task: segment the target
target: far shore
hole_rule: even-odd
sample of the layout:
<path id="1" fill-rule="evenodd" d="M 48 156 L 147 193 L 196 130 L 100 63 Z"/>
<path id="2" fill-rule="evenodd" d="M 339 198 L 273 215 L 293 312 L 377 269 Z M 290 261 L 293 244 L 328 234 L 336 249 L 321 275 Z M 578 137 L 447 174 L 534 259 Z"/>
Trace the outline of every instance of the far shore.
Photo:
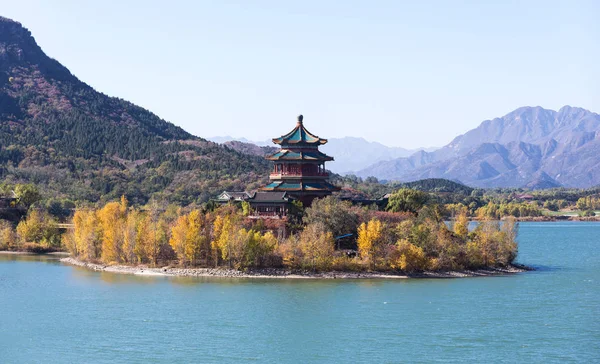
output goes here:
<path id="1" fill-rule="evenodd" d="M 71 257 L 66 257 L 59 260 L 63 263 L 86 268 L 90 270 L 124 274 L 130 274 L 148 276 L 168 276 L 201 277 L 240 278 L 281 279 L 397 279 L 420 278 L 454 278 L 477 277 L 509 275 L 533 270 L 532 268 L 515 264 L 501 268 L 489 268 L 474 270 L 470 270 L 439 272 L 426 272 L 411 274 L 380 272 L 324 272 L 298 271 L 281 268 L 272 268 L 252 269 L 243 271 L 225 268 L 182 268 L 172 267 L 152 268 L 145 266 L 106 265 L 84 262 Z"/>

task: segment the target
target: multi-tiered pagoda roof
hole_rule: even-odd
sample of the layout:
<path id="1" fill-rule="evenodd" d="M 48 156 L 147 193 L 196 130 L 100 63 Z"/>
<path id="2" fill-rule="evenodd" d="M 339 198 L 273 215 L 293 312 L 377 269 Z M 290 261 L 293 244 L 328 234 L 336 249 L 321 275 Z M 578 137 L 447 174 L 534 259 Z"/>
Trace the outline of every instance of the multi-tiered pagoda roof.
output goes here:
<path id="1" fill-rule="evenodd" d="M 271 183 L 261 188 L 262 191 L 277 191 L 286 192 L 302 201 L 305 205 L 309 205 L 314 198 L 326 196 L 340 189 L 328 182 L 329 175 L 324 166 L 325 162 L 334 160 L 333 158 L 319 151 L 318 146 L 327 143 L 327 139 L 323 139 L 309 132 L 303 124 L 303 116 L 299 115 L 296 127 L 288 133 L 278 138 L 274 138 L 273 142 L 282 146 L 279 151 L 266 158 L 274 162 L 274 169 L 270 176 Z"/>
<path id="2" fill-rule="evenodd" d="M 278 138 L 274 138 L 272 139 L 275 144 L 284 145 L 322 145 L 327 143 L 327 139 L 323 139 L 311 133 L 304 127 L 303 122 L 303 117 L 304 116 L 300 115 L 296 126 L 293 130 L 286 134 Z"/>

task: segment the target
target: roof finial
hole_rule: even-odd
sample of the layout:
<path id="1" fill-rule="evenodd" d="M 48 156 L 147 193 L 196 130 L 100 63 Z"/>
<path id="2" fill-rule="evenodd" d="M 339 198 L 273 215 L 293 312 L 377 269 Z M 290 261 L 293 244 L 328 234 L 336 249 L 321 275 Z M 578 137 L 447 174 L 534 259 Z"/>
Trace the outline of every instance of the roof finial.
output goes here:
<path id="1" fill-rule="evenodd" d="M 303 115 L 299 115 L 297 118 L 298 122 L 298 125 L 302 125 L 303 121 Z"/>

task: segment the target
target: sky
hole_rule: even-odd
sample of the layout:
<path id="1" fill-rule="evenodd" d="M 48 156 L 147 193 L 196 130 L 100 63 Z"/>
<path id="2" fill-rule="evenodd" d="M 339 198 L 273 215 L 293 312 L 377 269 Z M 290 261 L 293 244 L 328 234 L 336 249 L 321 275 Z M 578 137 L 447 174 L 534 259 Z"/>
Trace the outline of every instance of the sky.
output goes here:
<path id="1" fill-rule="evenodd" d="M 227 135 L 261 141 L 284 134 L 295 126 L 297 114 L 304 114 L 304 124 L 311 132 L 325 138 L 353 136 L 405 148 L 441 146 L 485 120 L 504 115 L 521 106 L 539 106 L 556 110 L 566 104 L 600 112 L 600 1 L 310 1 L 152 1 L 0 0 L 0 15 L 19 21 L 28 28 L 44 51 L 98 91 L 133 102 L 198 136 L 207 137 Z"/>

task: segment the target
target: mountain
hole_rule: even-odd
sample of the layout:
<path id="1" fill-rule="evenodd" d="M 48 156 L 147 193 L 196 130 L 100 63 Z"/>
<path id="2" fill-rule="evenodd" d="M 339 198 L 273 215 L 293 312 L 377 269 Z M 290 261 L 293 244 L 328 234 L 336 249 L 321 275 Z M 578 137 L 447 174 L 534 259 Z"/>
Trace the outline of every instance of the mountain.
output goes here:
<path id="1" fill-rule="evenodd" d="M 167 202 L 189 203 L 205 201 L 222 189 L 243 188 L 248 184 L 257 183 L 268 171 L 268 164 L 263 158 L 248 155 L 194 136 L 150 112 L 127 101 L 100 93 L 74 76 L 67 68 L 45 54 L 30 33 L 20 23 L 0 17 L 0 177 L 6 182 L 34 182 L 42 186 L 44 193 L 52 197 L 93 201 L 117 198 L 124 193 L 132 202 L 145 203 L 151 196 Z"/>
<path id="2" fill-rule="evenodd" d="M 472 188 L 456 182 L 444 179 L 430 178 L 432 179 L 426 179 L 404 183 L 399 186 L 401 187 L 415 189 L 427 192 L 444 193 L 458 193 L 466 195 L 470 195 L 474 189 Z"/>
<path id="3" fill-rule="evenodd" d="M 322 146 L 321 150 L 325 153 L 334 157 L 334 161 L 328 164 L 328 168 L 337 173 L 345 174 L 360 170 L 376 162 L 390 160 L 411 155 L 416 150 L 411 150 L 399 147 L 390 147 L 377 142 L 369 142 L 363 138 L 355 137 L 345 137 L 341 138 L 329 138 L 328 143 Z"/>
<path id="4" fill-rule="evenodd" d="M 237 151 L 241 153 L 251 155 L 263 157 L 274 153 L 280 149 L 274 146 L 259 146 L 255 144 L 241 141 L 231 140 L 232 141 L 227 141 L 222 144 L 229 148 Z"/>
<path id="5" fill-rule="evenodd" d="M 419 152 L 407 157 L 377 163 L 358 172 L 359 177 L 375 176 L 381 179 L 407 181 L 428 178 L 445 178 L 460 181 L 471 186 L 484 187 L 523 187 L 540 188 L 561 186 L 574 187 L 590 187 L 600 183 L 600 115 L 581 108 L 566 106 L 557 111 L 549 110 L 538 107 L 522 107 L 502 117 L 484 121 L 477 128 L 457 137 L 449 144 L 433 152 Z"/>
<path id="6" fill-rule="evenodd" d="M 342 138 L 328 138 L 328 143 L 322 146 L 321 150 L 325 153 L 334 157 L 334 161 L 327 164 L 327 168 L 336 173 L 343 174 L 349 174 L 369 166 L 376 162 L 391 160 L 401 157 L 405 157 L 423 149 L 407 149 L 399 147 L 390 147 L 377 142 L 371 142 L 359 137 L 344 137 Z M 246 144 L 253 144 L 260 147 L 268 147 L 273 145 L 272 140 L 260 141 L 252 141 L 245 138 L 236 138 L 229 136 L 210 137 L 209 140 L 226 145 L 232 142 L 240 142 Z M 424 149 L 432 152 L 435 148 Z"/>
<path id="7" fill-rule="evenodd" d="M 231 141 L 238 141 L 243 143 L 252 144 L 259 146 L 272 146 L 273 144 L 271 140 L 257 141 L 253 141 L 243 137 L 239 138 L 237 138 L 230 136 L 218 136 L 214 137 L 210 137 L 207 139 L 216 143 L 223 144 L 224 144 Z"/>

